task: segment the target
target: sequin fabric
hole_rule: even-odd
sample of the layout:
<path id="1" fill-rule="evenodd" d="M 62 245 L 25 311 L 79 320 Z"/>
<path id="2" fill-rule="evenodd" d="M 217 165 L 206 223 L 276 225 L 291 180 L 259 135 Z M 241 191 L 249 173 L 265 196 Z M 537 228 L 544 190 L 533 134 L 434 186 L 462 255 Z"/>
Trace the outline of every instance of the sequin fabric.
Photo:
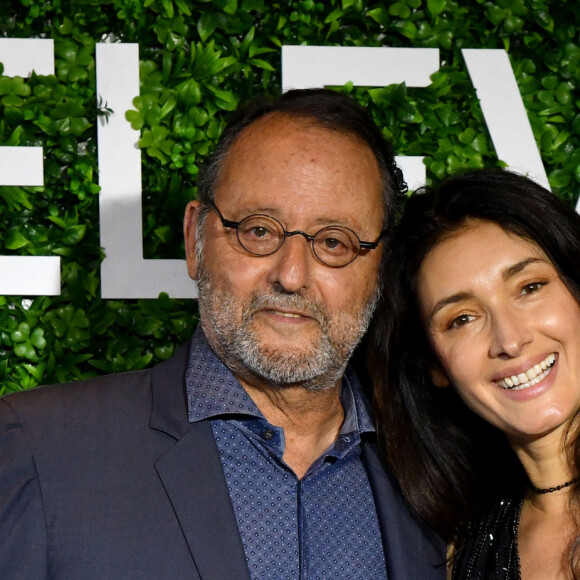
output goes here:
<path id="1" fill-rule="evenodd" d="M 330 578 L 360 580 L 386 579 L 387 575 L 380 530 L 371 489 L 361 457 L 361 436 L 372 436 L 374 428 L 355 376 L 348 370 L 341 391 L 345 420 L 338 438 L 334 445 L 315 462 L 300 481 L 282 460 L 284 449 L 284 430 L 268 423 L 247 393 L 209 346 L 199 328 L 193 339 L 186 379 L 190 422 L 210 420 L 220 456 L 250 573 L 252 579 L 325 580 Z"/>
<path id="2" fill-rule="evenodd" d="M 517 542 L 517 532 L 522 500 L 506 499 L 501 500 L 475 525 L 461 549 L 454 562 L 452 580 L 520 580 L 520 569 Z"/>

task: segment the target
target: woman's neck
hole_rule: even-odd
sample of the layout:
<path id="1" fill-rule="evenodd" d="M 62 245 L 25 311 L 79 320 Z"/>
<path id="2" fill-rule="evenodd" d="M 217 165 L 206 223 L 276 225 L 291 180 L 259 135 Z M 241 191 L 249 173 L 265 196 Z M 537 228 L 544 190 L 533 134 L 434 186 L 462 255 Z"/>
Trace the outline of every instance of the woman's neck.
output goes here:
<path id="1" fill-rule="evenodd" d="M 533 487 L 541 489 L 557 488 L 576 478 L 577 470 L 571 465 L 566 442 L 573 441 L 574 437 L 567 437 L 568 431 L 567 425 L 542 436 L 529 440 L 510 440 L 511 445 L 523 466 Z M 570 491 L 569 487 L 549 493 L 535 495 L 563 497 Z M 552 500 L 548 498 L 548 505 Z"/>

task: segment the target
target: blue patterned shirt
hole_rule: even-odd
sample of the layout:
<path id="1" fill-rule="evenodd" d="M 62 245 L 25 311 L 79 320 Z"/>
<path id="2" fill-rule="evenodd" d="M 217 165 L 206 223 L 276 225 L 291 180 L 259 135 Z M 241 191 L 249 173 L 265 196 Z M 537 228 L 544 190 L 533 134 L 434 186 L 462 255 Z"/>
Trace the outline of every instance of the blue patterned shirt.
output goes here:
<path id="1" fill-rule="evenodd" d="M 210 419 L 220 456 L 250 573 L 252 579 L 324 580 L 332 578 L 369 580 L 386 578 L 386 568 L 380 530 L 372 493 L 361 457 L 361 434 L 375 431 L 355 374 L 348 370 L 342 383 L 341 396 L 345 417 L 337 440 L 309 469 L 301 480 L 283 461 L 284 445 L 284 430 L 269 423 L 238 381 L 211 349 L 199 326 L 193 339 L 186 376 L 190 423 Z"/>

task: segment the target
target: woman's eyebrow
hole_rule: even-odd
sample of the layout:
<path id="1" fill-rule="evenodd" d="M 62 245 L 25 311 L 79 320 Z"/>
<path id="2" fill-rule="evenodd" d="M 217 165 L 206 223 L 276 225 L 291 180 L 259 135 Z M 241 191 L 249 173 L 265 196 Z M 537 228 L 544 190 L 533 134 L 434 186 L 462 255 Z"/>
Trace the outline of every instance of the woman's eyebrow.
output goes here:
<path id="1" fill-rule="evenodd" d="M 533 263 L 542 262 L 546 262 L 546 260 L 542 258 L 534 257 L 530 257 L 505 268 L 502 272 L 502 276 L 505 281 L 522 271 L 529 265 Z"/>
<path id="2" fill-rule="evenodd" d="M 470 299 L 472 296 L 472 294 L 467 292 L 460 292 L 444 298 L 436 303 L 432 310 L 430 314 L 430 319 L 432 319 L 440 310 L 449 305 L 466 300 Z"/>

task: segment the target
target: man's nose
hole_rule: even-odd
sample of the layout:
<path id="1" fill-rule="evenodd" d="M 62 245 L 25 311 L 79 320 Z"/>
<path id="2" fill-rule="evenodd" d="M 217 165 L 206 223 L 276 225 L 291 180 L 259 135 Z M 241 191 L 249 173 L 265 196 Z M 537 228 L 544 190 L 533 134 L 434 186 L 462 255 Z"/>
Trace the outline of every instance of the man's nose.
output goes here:
<path id="1" fill-rule="evenodd" d="M 286 292 L 297 292 L 309 286 L 310 282 L 310 271 L 312 264 L 315 259 L 312 253 L 311 243 L 301 235 L 288 236 L 282 245 L 276 253 L 271 256 L 273 259 L 273 265 L 269 276 L 269 280 L 271 284 L 278 283 Z"/>
<path id="2" fill-rule="evenodd" d="M 521 354 L 525 346 L 532 341 L 532 331 L 525 317 L 509 309 L 505 309 L 500 312 L 493 315 L 491 325 L 491 339 L 489 352 L 491 357 L 496 358 L 514 358 Z"/>

